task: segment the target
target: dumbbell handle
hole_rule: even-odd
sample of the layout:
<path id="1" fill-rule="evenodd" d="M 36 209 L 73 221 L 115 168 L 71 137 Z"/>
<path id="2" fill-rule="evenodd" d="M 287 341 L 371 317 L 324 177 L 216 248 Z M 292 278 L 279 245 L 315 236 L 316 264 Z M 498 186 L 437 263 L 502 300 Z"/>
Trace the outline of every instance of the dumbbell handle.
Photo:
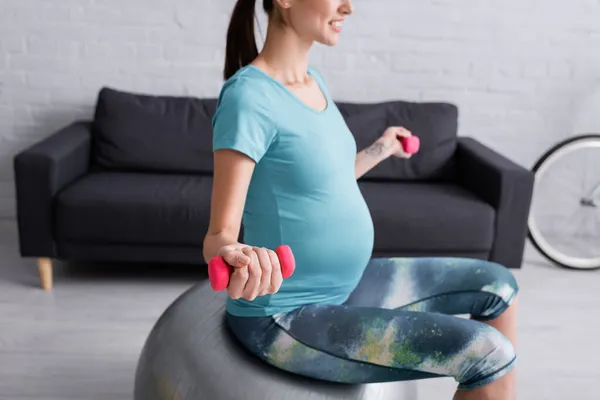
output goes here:
<path id="1" fill-rule="evenodd" d="M 400 139 L 400 140 L 403 146 L 405 152 L 411 154 L 417 153 L 420 147 L 420 139 L 416 136 L 412 135 L 414 136 L 407 136 L 409 137 L 403 136 Z"/>
<path id="2" fill-rule="evenodd" d="M 216 256 L 211 259 L 208 266 L 209 280 L 214 291 L 223 291 L 228 287 L 230 276 L 234 268 L 229 265 L 225 262 L 224 258 L 220 256 Z M 286 245 L 282 245 L 274 249 L 277 255 L 280 263 L 283 278 L 286 279 L 292 276 L 295 269 L 295 262 L 293 254 L 290 247 Z"/>

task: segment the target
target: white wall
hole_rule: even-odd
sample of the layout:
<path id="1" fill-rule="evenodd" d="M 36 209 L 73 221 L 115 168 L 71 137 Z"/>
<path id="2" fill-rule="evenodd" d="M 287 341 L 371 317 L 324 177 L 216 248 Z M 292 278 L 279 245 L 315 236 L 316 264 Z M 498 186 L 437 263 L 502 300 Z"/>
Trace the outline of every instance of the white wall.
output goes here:
<path id="1" fill-rule="evenodd" d="M 342 101 L 376 101 L 392 99 L 453 101 L 461 107 L 461 135 L 472 135 L 528 168 L 543 150 L 557 140 L 572 134 L 577 119 L 584 118 L 590 126 L 589 115 L 579 118 L 578 111 L 591 108 L 587 99 L 593 98 L 600 85 L 600 0 L 354 0 L 356 12 L 347 22 L 340 45 L 331 49 L 320 46 L 314 49 L 313 62 L 323 72 L 335 97 Z M 224 41 L 232 0 L 24 0 L 14 1 L 0 0 L 0 217 L 14 217 L 13 154 L 75 119 L 90 117 L 98 89 L 103 85 L 159 94 L 181 94 L 199 96 L 216 96 L 219 90 L 224 51 Z M 600 131 L 600 124 L 593 117 L 590 124 Z"/>

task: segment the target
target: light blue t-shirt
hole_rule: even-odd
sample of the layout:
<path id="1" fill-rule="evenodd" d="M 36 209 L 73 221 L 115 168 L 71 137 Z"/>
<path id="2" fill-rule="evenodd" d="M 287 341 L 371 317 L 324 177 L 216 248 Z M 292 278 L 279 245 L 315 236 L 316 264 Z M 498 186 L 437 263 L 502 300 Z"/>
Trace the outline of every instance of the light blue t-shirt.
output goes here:
<path id="1" fill-rule="evenodd" d="M 343 117 L 330 96 L 322 77 L 313 67 L 308 70 L 327 98 L 327 107 L 323 112 L 309 107 L 284 85 L 253 65 L 247 65 L 224 83 L 219 96 L 217 110 L 213 120 L 213 149 L 234 149 L 249 156 L 257 163 L 250 184 L 243 214 L 244 235 L 242 243 L 273 249 L 282 244 L 290 246 L 296 260 L 296 270 L 291 278 L 285 279 L 279 291 L 275 294 L 258 297 L 253 301 L 227 299 L 227 311 L 238 316 L 267 316 L 292 310 L 307 304 L 342 304 L 358 283 L 371 256 L 374 242 L 374 231 L 371 216 L 355 177 L 356 142 Z"/>

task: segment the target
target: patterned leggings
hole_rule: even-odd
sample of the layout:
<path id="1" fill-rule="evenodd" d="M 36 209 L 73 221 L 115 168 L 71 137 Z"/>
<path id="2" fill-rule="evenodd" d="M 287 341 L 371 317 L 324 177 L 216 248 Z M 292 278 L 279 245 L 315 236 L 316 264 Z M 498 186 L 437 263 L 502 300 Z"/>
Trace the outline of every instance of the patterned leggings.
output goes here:
<path id="1" fill-rule="evenodd" d="M 516 358 L 512 343 L 497 330 L 479 321 L 493 319 L 505 311 L 519 290 L 514 277 L 509 270 L 495 263 L 464 258 L 375 258 L 369 263 L 358 286 L 343 305 L 307 305 L 293 311 L 268 317 L 236 317 L 228 314 L 228 323 L 234 334 L 248 350 L 268 363 L 286 371 L 322 380 L 347 383 L 366 383 L 411 380 L 439 377 L 452 377 L 459 383 L 458 389 L 471 389 L 486 385 L 506 374 L 515 364 Z M 476 319 L 469 319 L 458 316 L 468 314 Z"/>

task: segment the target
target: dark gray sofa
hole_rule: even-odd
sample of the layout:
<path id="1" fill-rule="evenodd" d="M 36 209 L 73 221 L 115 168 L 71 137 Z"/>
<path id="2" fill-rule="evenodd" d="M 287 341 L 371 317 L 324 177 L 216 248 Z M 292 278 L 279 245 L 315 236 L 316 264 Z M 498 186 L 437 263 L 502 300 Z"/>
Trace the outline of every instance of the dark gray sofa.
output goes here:
<path id="1" fill-rule="evenodd" d="M 208 224 L 212 182 L 211 122 L 217 100 L 131 93 L 106 87 L 100 91 L 93 120 L 74 122 L 16 155 L 14 161 L 20 255 L 38 258 L 43 287 L 48 290 L 52 287 L 52 260 L 118 262 L 186 263 L 203 265 L 202 243 Z M 533 174 L 473 138 L 458 136 L 458 108 L 453 104 L 441 102 L 420 103 L 404 101 L 389 101 L 377 103 L 337 103 L 356 139 L 359 150 L 369 145 L 390 125 L 403 125 L 421 138 L 421 151 L 410 160 L 388 159 L 360 179 L 359 183 L 373 215 L 376 231 L 375 256 L 461 256 L 495 261 L 509 268 L 521 267 L 526 235 L 526 224 L 533 188 Z"/>

